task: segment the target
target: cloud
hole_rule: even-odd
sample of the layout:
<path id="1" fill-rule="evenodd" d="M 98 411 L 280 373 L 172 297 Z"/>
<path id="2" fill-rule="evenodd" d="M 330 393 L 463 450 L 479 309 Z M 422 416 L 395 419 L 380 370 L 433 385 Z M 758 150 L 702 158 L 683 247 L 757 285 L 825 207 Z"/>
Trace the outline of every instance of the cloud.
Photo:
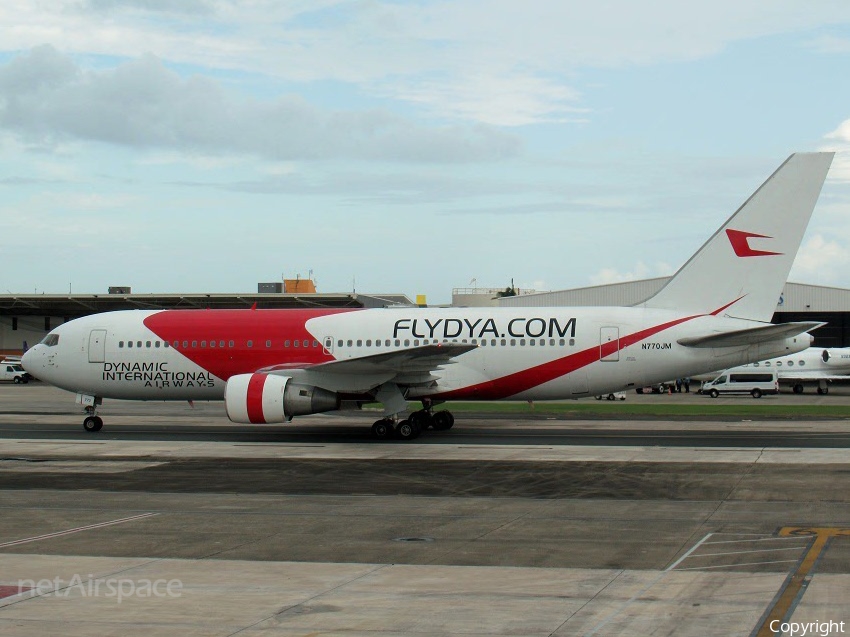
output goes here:
<path id="1" fill-rule="evenodd" d="M 850 248 L 833 240 L 827 240 L 820 234 L 816 234 L 802 245 L 793 264 L 789 279 L 800 280 L 813 280 L 823 283 L 830 282 L 847 281 L 843 275 L 850 263 Z"/>
<path id="2" fill-rule="evenodd" d="M 399 3 L 394 1 L 344 2 L 337 0 L 253 0 L 249 2 L 229 0 L 54 0 L 49 11 L 37 0 L 19 0 L 12 9 L 0 9 L 0 29 L 4 51 L 21 51 L 45 42 L 72 53 L 137 58 L 148 52 L 172 63 L 222 71 L 241 71 L 293 82 L 345 82 L 371 94 L 379 94 L 428 109 L 441 116 L 508 126 L 586 118 L 577 84 L 582 68 L 625 68 L 662 62 L 666 64 L 708 57 L 739 41 L 786 33 L 798 33 L 850 23 L 850 4 L 839 2 L 800 3 L 796 0 L 717 0 L 709 4 L 662 0 L 646 3 L 623 0 L 590 3 L 579 0 L 533 0 L 527 4 L 508 0 L 462 0 Z M 821 39 L 821 50 L 842 50 L 846 43 L 835 37 Z"/>
<path id="3" fill-rule="evenodd" d="M 220 83 L 197 75 L 185 79 L 167 68 L 152 54 L 105 71 L 85 71 L 47 44 L 0 66 L 0 127 L 39 144 L 69 140 L 93 141 L 136 148 L 176 149 L 182 152 L 209 154 L 249 154 L 275 160 L 355 159 L 376 161 L 457 162 L 501 159 L 518 153 L 518 138 L 484 125 L 425 126 L 384 110 L 346 111 L 324 110 L 295 95 L 263 101 L 243 98 L 227 92 Z"/>
<path id="4" fill-rule="evenodd" d="M 835 130 L 825 135 L 825 142 L 820 149 L 823 151 L 832 151 L 836 153 L 832 163 L 828 177 L 829 181 L 834 181 L 846 183 L 850 183 L 850 118 L 842 122 Z"/>
<path id="5" fill-rule="evenodd" d="M 604 285 L 644 279 L 665 276 L 671 276 L 674 272 L 670 265 L 662 262 L 657 262 L 652 268 L 640 260 L 630 272 L 621 272 L 614 268 L 603 268 L 595 274 L 590 276 L 590 281 L 592 285 Z"/>

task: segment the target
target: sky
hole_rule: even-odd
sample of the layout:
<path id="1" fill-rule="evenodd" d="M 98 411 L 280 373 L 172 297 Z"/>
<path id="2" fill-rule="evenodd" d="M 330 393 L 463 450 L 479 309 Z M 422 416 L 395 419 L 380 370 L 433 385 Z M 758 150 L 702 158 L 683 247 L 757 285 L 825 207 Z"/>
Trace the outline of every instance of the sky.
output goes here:
<path id="1" fill-rule="evenodd" d="M 320 292 L 425 294 L 430 304 L 450 302 L 452 287 L 487 287 L 553 290 L 673 274 L 792 151 L 836 150 L 837 154 L 789 280 L 850 288 L 850 4 L 843 0 L 717 0 L 705 4 L 670 0 L 535 0 L 365 1 L 305 0 L 20 0 L 0 5 L 0 255 L 0 293 L 105 293 L 110 285 L 130 286 L 137 293 L 255 292 L 257 283 L 312 275 Z"/>

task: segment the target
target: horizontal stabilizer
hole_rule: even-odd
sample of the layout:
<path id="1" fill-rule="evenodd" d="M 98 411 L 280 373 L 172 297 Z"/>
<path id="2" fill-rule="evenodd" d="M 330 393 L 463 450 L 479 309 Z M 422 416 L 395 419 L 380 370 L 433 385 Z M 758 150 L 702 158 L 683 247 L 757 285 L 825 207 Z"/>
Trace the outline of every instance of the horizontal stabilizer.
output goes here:
<path id="1" fill-rule="evenodd" d="M 683 338 L 676 341 L 681 345 L 688 347 L 703 348 L 715 348 L 743 346 L 787 338 L 813 330 L 825 324 L 821 322 L 792 322 L 775 325 L 767 325 L 759 327 L 704 336 Z"/>

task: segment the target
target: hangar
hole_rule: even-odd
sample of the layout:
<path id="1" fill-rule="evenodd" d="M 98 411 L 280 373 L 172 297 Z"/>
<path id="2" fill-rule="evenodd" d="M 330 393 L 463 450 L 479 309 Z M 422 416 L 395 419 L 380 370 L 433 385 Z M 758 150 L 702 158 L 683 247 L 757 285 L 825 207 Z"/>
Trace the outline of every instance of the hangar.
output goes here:
<path id="1" fill-rule="evenodd" d="M 412 305 L 410 299 L 404 294 L 310 293 L 287 293 L 283 292 L 231 294 L 133 294 L 122 288 L 118 293 L 98 294 L 38 294 L 26 295 L 12 294 L 0 295 L 0 355 L 21 355 L 25 343 L 31 345 L 38 342 L 54 327 L 79 317 L 102 312 L 133 309 L 149 310 L 164 309 L 247 309 L 255 304 L 260 309 L 283 308 L 368 308 Z"/>
<path id="2" fill-rule="evenodd" d="M 453 305 L 488 305 L 506 307 L 616 306 L 630 306 L 639 304 L 651 297 L 667 283 L 669 276 L 649 279 L 549 292 L 530 293 L 522 292 L 515 296 L 497 297 L 498 289 L 457 289 L 453 295 Z M 787 282 L 778 300 L 772 322 L 777 323 L 795 321 L 820 321 L 828 324 L 812 332 L 815 347 L 850 347 L 850 289 Z"/>

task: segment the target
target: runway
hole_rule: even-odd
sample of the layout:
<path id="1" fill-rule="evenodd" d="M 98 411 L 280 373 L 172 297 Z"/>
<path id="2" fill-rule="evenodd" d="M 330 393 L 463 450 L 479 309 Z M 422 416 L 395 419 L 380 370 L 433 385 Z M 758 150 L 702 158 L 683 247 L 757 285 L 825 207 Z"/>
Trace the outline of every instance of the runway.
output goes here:
<path id="1" fill-rule="evenodd" d="M 755 635 L 771 616 L 850 623 L 850 469 L 847 421 L 685 422 L 559 421 L 465 417 L 454 429 L 406 443 L 380 443 L 367 438 L 368 419 L 315 419 L 292 430 L 231 427 L 217 405 L 133 405 L 130 414 L 113 414 L 100 434 L 84 433 L 64 394 L 45 388 L 13 395 L 3 386 L 0 401 L 0 634 L 37 635 L 60 629 L 67 635 L 149 634 L 400 635 Z M 144 581 L 180 581 L 180 596 L 144 596 L 137 592 Z M 119 601 L 106 586 L 114 579 L 134 587 L 134 594 Z M 795 573 L 806 586 L 795 590 Z"/>

